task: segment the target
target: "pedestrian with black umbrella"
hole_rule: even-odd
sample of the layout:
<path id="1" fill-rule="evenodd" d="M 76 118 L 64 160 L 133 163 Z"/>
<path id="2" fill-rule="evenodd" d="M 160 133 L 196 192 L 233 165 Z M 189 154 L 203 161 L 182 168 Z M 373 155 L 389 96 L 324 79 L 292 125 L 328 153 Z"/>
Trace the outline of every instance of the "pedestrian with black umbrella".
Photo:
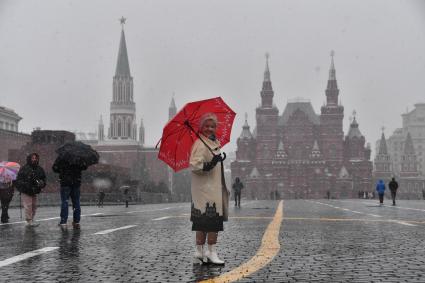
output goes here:
<path id="1" fill-rule="evenodd" d="M 69 198 L 71 198 L 73 209 L 73 220 L 72 225 L 74 229 L 80 229 L 81 208 L 80 203 L 80 190 L 82 174 L 82 171 L 86 170 L 89 166 L 97 163 L 99 157 L 96 151 L 86 144 L 79 142 L 71 142 L 73 143 L 68 143 L 61 147 L 57 150 L 58 156 L 55 161 L 52 168 L 54 172 L 59 174 L 61 202 L 60 223 L 61 228 L 67 228 L 68 212 L 69 203 L 68 202 Z"/>

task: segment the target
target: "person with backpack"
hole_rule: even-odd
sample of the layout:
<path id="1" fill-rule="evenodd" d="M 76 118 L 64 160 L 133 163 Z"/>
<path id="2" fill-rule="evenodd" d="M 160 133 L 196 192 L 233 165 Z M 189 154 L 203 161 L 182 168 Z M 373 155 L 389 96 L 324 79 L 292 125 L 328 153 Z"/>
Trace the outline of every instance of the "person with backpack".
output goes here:
<path id="1" fill-rule="evenodd" d="M 379 180 L 376 186 L 376 190 L 378 193 L 380 204 L 382 207 L 383 203 L 385 190 L 386 188 L 385 184 L 382 179 L 380 180 Z"/>
<path id="2" fill-rule="evenodd" d="M 27 163 L 20 170 L 17 176 L 15 183 L 17 190 L 21 193 L 22 203 L 24 207 L 25 213 L 25 218 L 27 226 L 34 227 L 40 225 L 34 222 L 34 219 L 37 207 L 37 196 L 46 185 L 46 177 L 44 169 L 39 165 L 40 156 L 36 153 L 32 153 L 27 156 L 26 161 Z"/>
<path id="3" fill-rule="evenodd" d="M 392 202 L 393 200 L 393 206 L 397 205 L 396 204 L 395 199 L 396 199 L 396 195 L 398 187 L 399 186 L 394 177 L 393 177 L 391 181 L 389 182 L 388 186 L 391 192 Z"/>

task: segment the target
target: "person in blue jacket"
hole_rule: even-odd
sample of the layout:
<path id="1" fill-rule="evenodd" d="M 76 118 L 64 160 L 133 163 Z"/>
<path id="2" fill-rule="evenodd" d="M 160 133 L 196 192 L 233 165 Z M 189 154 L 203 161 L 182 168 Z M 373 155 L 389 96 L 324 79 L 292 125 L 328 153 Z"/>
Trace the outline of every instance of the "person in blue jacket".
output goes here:
<path id="1" fill-rule="evenodd" d="M 376 186 L 376 190 L 378 193 L 379 197 L 380 205 L 384 205 L 383 204 L 384 195 L 386 187 L 385 184 L 382 179 L 380 180 L 379 181 Z"/>

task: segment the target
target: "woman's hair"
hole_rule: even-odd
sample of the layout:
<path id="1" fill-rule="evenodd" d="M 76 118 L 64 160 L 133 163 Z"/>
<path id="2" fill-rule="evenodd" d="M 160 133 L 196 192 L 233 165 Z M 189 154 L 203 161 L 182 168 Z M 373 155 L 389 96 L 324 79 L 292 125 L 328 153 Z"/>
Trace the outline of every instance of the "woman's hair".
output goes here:
<path id="1" fill-rule="evenodd" d="M 218 122 L 217 117 L 215 114 L 211 113 L 205 113 L 200 119 L 199 126 L 199 130 L 201 131 L 203 127 L 206 122 L 206 121 L 211 120 L 217 125 Z"/>

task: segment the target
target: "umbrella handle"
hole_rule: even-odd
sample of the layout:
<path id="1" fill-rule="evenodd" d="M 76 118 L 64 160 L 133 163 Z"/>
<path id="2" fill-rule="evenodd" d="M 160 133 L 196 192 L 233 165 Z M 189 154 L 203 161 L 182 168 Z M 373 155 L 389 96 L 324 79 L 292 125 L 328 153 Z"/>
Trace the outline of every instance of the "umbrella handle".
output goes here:
<path id="1" fill-rule="evenodd" d="M 222 152 L 223 156 L 221 161 L 224 161 L 225 160 L 227 156 L 225 152 Z"/>

